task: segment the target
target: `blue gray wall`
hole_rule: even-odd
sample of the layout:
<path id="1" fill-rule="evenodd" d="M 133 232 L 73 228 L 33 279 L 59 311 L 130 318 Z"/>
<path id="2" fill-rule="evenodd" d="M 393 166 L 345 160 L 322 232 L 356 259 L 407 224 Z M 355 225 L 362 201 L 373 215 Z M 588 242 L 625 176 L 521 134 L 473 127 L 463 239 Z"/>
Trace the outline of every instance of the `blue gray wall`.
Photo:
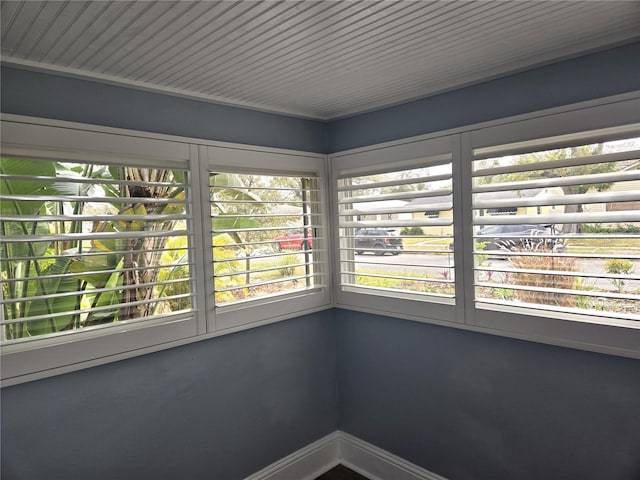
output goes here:
<path id="1" fill-rule="evenodd" d="M 337 407 L 335 334 L 331 310 L 218 338 L 56 377 L 2 389 L 2 461 L 1 478 L 8 480 L 66 480 L 81 479 L 104 480 L 178 479 L 193 480 L 239 480 L 337 429 Z"/>
<path id="2" fill-rule="evenodd" d="M 550 65 L 404 104 L 331 122 L 328 126 L 328 153 L 449 129 L 568 104 L 632 91 L 640 89 L 640 42 Z"/>
<path id="3" fill-rule="evenodd" d="M 337 327 L 341 429 L 452 480 L 537 480 L 541 479 L 584 480 L 638 480 L 640 476 L 640 361 L 597 354 L 344 310 L 336 310 Z"/>
<path id="4" fill-rule="evenodd" d="M 278 115 L 127 88 L 7 67 L 1 69 L 2 90 L 1 103 L 2 112 L 152 132 L 204 139 L 324 153 L 326 149 L 326 125 L 321 122 Z"/>

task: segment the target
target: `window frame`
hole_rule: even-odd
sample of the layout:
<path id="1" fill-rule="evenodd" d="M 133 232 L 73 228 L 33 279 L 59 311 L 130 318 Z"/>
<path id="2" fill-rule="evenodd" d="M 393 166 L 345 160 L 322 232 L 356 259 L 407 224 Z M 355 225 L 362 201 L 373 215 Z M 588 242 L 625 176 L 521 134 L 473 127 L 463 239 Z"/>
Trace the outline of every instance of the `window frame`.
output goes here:
<path id="1" fill-rule="evenodd" d="M 313 238 L 313 266 L 318 269 L 317 276 L 324 279 L 319 286 L 311 289 L 291 292 L 264 298 L 249 299 L 239 304 L 216 306 L 213 295 L 207 295 L 206 312 L 208 331 L 224 331 L 254 324 L 263 324 L 268 321 L 276 321 L 313 312 L 332 305 L 329 272 L 329 241 L 326 201 L 327 197 L 326 178 L 326 157 L 296 152 L 279 152 L 208 146 L 203 154 L 200 169 L 201 188 L 204 193 L 209 191 L 209 172 L 216 170 L 227 172 L 273 175 L 292 174 L 304 176 L 309 175 L 317 179 L 318 187 L 324 200 L 321 204 L 321 211 L 317 212 L 324 230 L 324 235 Z M 210 232 L 205 232 L 205 263 L 207 267 L 206 288 L 208 293 L 214 291 L 212 266 L 213 260 L 212 250 L 213 246 Z M 202 225 L 209 225 L 211 221 L 210 212 L 202 210 Z M 261 167 L 268 164 L 268 168 Z"/>
<path id="2" fill-rule="evenodd" d="M 463 208 L 464 224 L 468 232 L 464 247 L 465 263 L 473 269 L 472 210 L 472 171 L 473 151 L 477 149 L 491 149 L 496 145 L 507 145 L 499 154 L 508 154 L 510 143 L 517 151 L 528 142 L 537 149 L 559 147 L 563 146 L 564 139 L 556 138 L 574 134 L 576 138 L 592 138 L 590 132 L 629 125 L 639 125 L 640 99 L 624 100 L 572 109 L 559 113 L 542 114 L 533 118 L 527 118 L 485 127 L 462 133 L 463 153 Z M 506 305 L 483 308 L 474 304 L 473 272 L 469 272 L 467 288 L 466 322 L 469 326 L 493 333 L 546 343 L 636 358 L 640 358 L 640 321 L 614 321 L 591 317 L 587 314 L 562 313 L 558 312 L 551 319 L 545 311 L 523 313 L 522 309 Z M 539 139 L 549 139 L 545 144 Z"/>
<path id="3" fill-rule="evenodd" d="M 391 145 L 369 146 L 359 150 L 329 155 L 331 164 L 332 214 L 334 232 L 339 232 L 338 189 L 338 180 L 349 176 L 370 175 L 393 166 L 392 172 L 419 167 L 420 159 L 437 157 L 443 155 L 452 155 L 452 177 L 457 175 L 455 161 L 458 150 L 455 136 L 446 134 L 431 137 L 426 139 L 408 140 L 404 142 L 395 142 Z M 452 302 L 442 302 L 419 297 L 410 293 L 405 294 L 392 290 L 375 293 L 369 289 L 352 286 L 347 289 L 340 288 L 341 281 L 335 280 L 334 295 L 337 307 L 395 316 L 399 314 L 405 318 L 420 320 L 426 319 L 434 323 L 445 324 L 463 322 L 462 311 Z M 336 238 L 334 249 L 333 275 L 336 279 L 342 275 L 339 243 Z M 454 286 L 454 302 L 460 302 L 463 297 L 462 283 L 456 275 Z M 454 244 L 459 239 L 454 214 Z M 456 192 L 453 191 L 453 208 L 456 209 Z M 425 304 L 429 305 L 427 318 L 425 314 Z M 454 250 L 454 262 L 458 261 Z"/>
<path id="4" fill-rule="evenodd" d="M 640 92 L 636 92 L 497 120 L 341 152 L 330 155 L 334 220 L 337 216 L 336 171 L 353 161 L 357 166 L 378 161 L 380 155 L 386 155 L 387 160 L 402 166 L 408 150 L 425 142 L 448 135 L 452 137 L 453 169 L 454 230 L 456 277 L 456 297 L 455 316 L 446 317 L 432 307 L 437 305 L 423 300 L 420 305 L 406 299 L 355 293 L 347 296 L 336 286 L 336 307 L 367 312 L 484 333 L 640 359 L 640 322 L 623 320 L 609 321 L 578 314 L 556 314 L 551 318 L 547 312 L 528 314 L 509 306 L 489 309 L 477 307 L 475 303 L 473 246 L 472 171 L 473 150 L 498 145 L 518 144 L 543 138 L 550 138 L 549 146 L 553 146 L 554 137 L 634 124 L 640 120 Z M 334 271 L 338 274 L 338 264 L 334 262 Z M 416 158 L 421 155 L 414 152 Z"/>
<path id="5" fill-rule="evenodd" d="M 156 317 L 138 322 L 118 324 L 102 329 L 88 330 L 0 345 L 1 359 L 1 383 L 3 387 L 73 371 L 211 338 L 331 308 L 331 289 L 328 285 L 328 225 L 325 206 L 321 216 L 326 233 L 317 246 L 324 251 L 322 261 L 318 263 L 326 285 L 312 292 L 302 291 L 286 299 L 286 306 L 279 297 L 276 301 L 236 306 L 229 315 L 216 314 L 212 306 L 213 295 L 208 295 L 207 279 L 212 277 L 212 265 L 207 263 L 207 250 L 211 256 L 211 235 L 201 218 L 210 223 L 208 175 L 201 175 L 208 167 L 211 157 L 219 164 L 242 166 L 248 171 L 263 170 L 263 165 L 268 164 L 272 172 L 289 173 L 294 166 L 305 165 L 305 171 L 316 173 L 326 201 L 326 155 L 187 138 L 9 114 L 2 117 L 2 155 L 18 154 L 24 157 L 102 162 L 115 159 L 132 159 L 138 164 L 151 167 L 179 165 L 190 172 L 192 237 L 192 308 L 190 312 Z"/>
<path id="6" fill-rule="evenodd" d="M 2 381 L 16 382 L 25 377 L 39 376 L 72 365 L 146 348 L 176 340 L 182 340 L 195 336 L 202 327 L 197 315 L 198 301 L 194 295 L 194 304 L 189 312 L 146 319 L 131 323 L 115 324 L 106 328 L 58 335 L 2 345 Z M 120 164 L 129 159 L 137 164 L 151 167 L 166 166 L 186 167 L 194 158 L 189 145 L 157 139 L 117 135 L 111 133 L 68 128 L 47 124 L 2 119 L 2 154 L 48 159 L 75 160 L 106 162 L 118 159 Z M 198 247 L 198 232 L 194 231 L 192 236 L 194 245 L 189 247 L 195 251 Z M 197 195 L 197 190 L 192 190 L 193 195 Z"/>

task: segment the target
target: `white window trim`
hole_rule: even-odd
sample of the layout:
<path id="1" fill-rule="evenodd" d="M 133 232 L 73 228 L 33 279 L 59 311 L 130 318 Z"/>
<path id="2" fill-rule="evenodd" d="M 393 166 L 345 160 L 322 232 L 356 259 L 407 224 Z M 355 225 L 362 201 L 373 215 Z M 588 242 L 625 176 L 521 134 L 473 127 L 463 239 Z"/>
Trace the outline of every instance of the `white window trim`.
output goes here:
<path id="1" fill-rule="evenodd" d="M 54 158 L 63 152 L 65 158 L 99 162 L 116 158 L 131 159 L 154 166 L 189 166 L 191 177 L 193 219 L 194 285 L 193 308 L 190 312 L 131 323 L 124 322 L 107 328 L 61 335 L 1 346 L 2 387 L 47 377 L 207 339 L 311 313 L 332 307 L 330 286 L 274 298 L 269 301 L 252 301 L 225 314 L 216 314 L 207 287 L 210 265 L 206 259 L 211 253 L 211 233 L 204 226 L 210 223 L 208 175 L 197 175 L 209 167 L 209 158 L 234 166 L 243 165 L 246 169 L 263 170 L 266 164 L 273 171 L 289 173 L 294 166 L 317 175 L 326 198 L 326 155 L 177 137 L 14 115 L 2 115 L 2 154 L 18 153 L 39 158 Z M 319 241 L 326 255 L 318 265 L 322 275 L 329 280 L 327 234 L 323 244 Z M 325 209 L 322 213 L 322 221 L 328 227 Z"/>
<path id="2" fill-rule="evenodd" d="M 365 165 L 380 162 L 396 163 L 399 167 L 415 158 L 425 155 L 424 151 L 416 154 L 415 147 L 449 135 L 455 137 L 453 151 L 454 202 L 454 243 L 462 246 L 454 251 L 456 270 L 456 298 L 455 315 L 441 313 L 439 304 L 391 297 L 384 294 L 377 297 L 369 293 L 343 292 L 336 286 L 336 307 L 378 314 L 473 331 L 640 359 L 640 322 L 621 321 L 605 321 L 578 314 L 554 315 L 553 319 L 541 314 L 525 314 L 507 307 L 488 310 L 475 306 L 473 281 L 471 175 L 472 149 L 518 142 L 637 123 L 640 119 L 640 92 L 628 94 L 592 101 L 411 138 L 330 154 L 332 196 L 335 204 L 337 171 L 347 165 Z M 337 207 L 333 205 L 333 219 L 337 218 Z M 334 261 L 334 268 L 337 273 L 339 265 Z"/>

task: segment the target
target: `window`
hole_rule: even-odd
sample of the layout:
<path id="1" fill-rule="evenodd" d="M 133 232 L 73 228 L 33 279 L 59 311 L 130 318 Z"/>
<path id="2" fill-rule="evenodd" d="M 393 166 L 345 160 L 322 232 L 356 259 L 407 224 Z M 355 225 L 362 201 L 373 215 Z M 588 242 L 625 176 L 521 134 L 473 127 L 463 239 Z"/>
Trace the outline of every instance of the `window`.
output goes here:
<path id="1" fill-rule="evenodd" d="M 623 99 L 595 105 L 591 104 L 463 128 L 448 136 L 439 134 L 332 155 L 336 223 L 338 238 L 336 269 L 341 273 L 336 295 L 338 306 L 500 335 L 634 357 L 640 356 L 640 130 L 637 99 Z M 389 232 L 396 232 L 401 244 L 392 240 Z"/>
<path id="2" fill-rule="evenodd" d="M 0 325 L 3 385 L 11 384 L 149 352 L 315 311 L 330 307 L 326 238 L 325 183 L 326 160 L 323 156 L 219 144 L 205 145 L 186 139 L 167 140 L 152 135 L 52 121 L 43 126 L 23 117 L 8 116 L 2 123 L 3 139 L 0 166 Z"/>
<path id="3" fill-rule="evenodd" d="M 215 301 L 216 306 L 231 305 L 261 298 L 267 298 L 319 287 L 321 283 L 314 262 L 314 238 L 321 236 L 322 229 L 320 195 L 316 178 L 293 176 L 259 175 L 237 174 L 225 172 L 210 173 L 213 250 L 213 266 Z"/>
<path id="4" fill-rule="evenodd" d="M 449 319 L 453 319 L 456 294 L 454 253 L 453 180 L 451 142 L 449 136 L 431 141 L 412 144 L 402 152 L 392 147 L 346 156 L 336 161 L 337 221 L 339 243 L 340 301 L 359 304 L 376 304 L 376 297 L 385 297 L 378 306 L 384 310 L 398 300 L 414 302 L 416 309 L 421 302 L 427 301 L 435 304 L 433 310 Z M 395 162 L 399 154 L 408 157 Z"/>
<path id="5" fill-rule="evenodd" d="M 66 371 L 97 362 L 158 348 L 175 341 L 186 341 L 204 330 L 205 323 L 196 315 L 200 305 L 196 288 L 197 280 L 198 222 L 193 222 L 194 187 L 191 167 L 197 160 L 188 146 L 180 143 L 95 130 L 53 122 L 49 125 L 35 124 L 18 116 L 2 120 L 2 151 L 0 163 L 0 261 L 2 381 L 9 384 Z"/>
<path id="6" fill-rule="evenodd" d="M 324 170 L 326 166 L 322 157 L 236 149 L 209 147 L 206 171 L 200 176 L 204 179 L 203 191 L 208 191 L 206 224 L 210 226 L 207 239 L 211 246 L 211 255 L 206 262 L 211 266 L 207 273 L 208 324 L 210 330 L 218 331 L 293 316 L 323 308 L 330 304 L 327 250 Z"/>
<path id="7" fill-rule="evenodd" d="M 640 136 L 623 128 L 620 133 L 615 130 L 583 132 L 578 140 L 569 136 L 554 139 L 554 148 L 538 149 L 530 141 L 522 151 L 512 144 L 505 155 L 502 147 L 478 149 L 474 152 L 473 175 L 475 298 L 477 307 L 490 309 L 506 306 L 535 312 L 568 313 L 615 321 L 640 319 Z M 507 209 L 514 211 L 510 218 L 498 217 L 496 212 Z M 549 139 L 540 139 L 541 145 L 549 144 Z M 481 210 L 489 213 L 479 216 Z"/>
<path id="8" fill-rule="evenodd" d="M 2 122 L 2 158 L 0 164 L 0 317 L 3 383 L 9 384 L 140 354 L 324 309 L 332 305 L 330 284 L 335 283 L 335 305 L 485 332 L 629 356 L 640 357 L 640 129 L 637 98 L 566 109 L 337 154 L 328 159 L 319 155 L 156 136 L 141 133 L 8 116 Z M 327 225 L 327 205 L 331 203 L 334 223 Z M 331 166 L 331 186 L 324 181 Z"/>
<path id="9" fill-rule="evenodd" d="M 130 163 L 86 163 L 2 156 L 0 164 L 0 186 L 2 209 L 0 224 L 0 262 L 2 274 L 2 341 L 8 344 L 42 337 L 68 334 L 188 312 L 192 309 L 191 260 L 192 236 L 187 206 L 190 201 L 188 173 L 184 168 L 150 168 Z"/>

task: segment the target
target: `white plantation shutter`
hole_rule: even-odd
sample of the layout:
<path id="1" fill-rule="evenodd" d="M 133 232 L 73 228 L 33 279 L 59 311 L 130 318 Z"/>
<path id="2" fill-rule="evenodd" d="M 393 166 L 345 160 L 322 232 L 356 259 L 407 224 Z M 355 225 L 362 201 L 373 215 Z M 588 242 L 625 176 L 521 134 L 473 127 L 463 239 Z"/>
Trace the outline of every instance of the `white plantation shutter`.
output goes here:
<path id="1" fill-rule="evenodd" d="M 322 155 L 291 153 L 266 149 L 247 150 L 211 146 L 206 149 L 208 161 L 201 166 L 201 188 L 208 193 L 202 219 L 206 245 L 204 254 L 206 265 L 207 326 L 210 331 L 234 330 L 247 325 L 257 325 L 327 308 L 331 301 L 326 224 L 326 161 Z"/>
<path id="2" fill-rule="evenodd" d="M 478 307 L 489 309 L 505 305 L 536 311 L 587 315 L 592 318 L 638 321 L 640 314 L 640 127 L 625 126 L 525 142 L 473 150 L 473 215 L 475 283 L 475 300 Z M 496 215 L 496 211 L 509 209 L 512 215 Z"/>
<path id="3" fill-rule="evenodd" d="M 326 159 L 319 155 L 162 137 L 142 133 L 39 120 L 37 124 L 20 117 L 2 120 L 2 157 L 0 161 L 0 343 L 3 386 L 104 363 L 325 309 L 331 305 L 328 275 L 326 220 Z M 298 245 L 277 241 L 292 231 L 301 233 Z"/>
<path id="4" fill-rule="evenodd" d="M 211 233 L 213 240 L 213 270 L 215 305 L 220 306 L 236 304 L 258 299 L 284 295 L 322 287 L 321 270 L 317 268 L 317 259 L 323 256 L 322 250 L 324 240 L 321 201 L 322 195 L 317 178 L 313 176 L 267 175 L 258 173 L 249 175 L 245 174 L 216 171 L 210 173 Z"/>
<path id="5" fill-rule="evenodd" d="M 2 329 L 4 342 L 20 342 L 38 337 L 65 334 L 186 313 L 192 309 L 190 244 L 192 237 L 189 212 L 190 190 L 186 168 L 174 165 L 173 169 L 153 168 L 127 162 L 85 163 L 3 156 L 0 177 L 1 227 L 0 244 L 2 273 Z"/>
<path id="6" fill-rule="evenodd" d="M 437 139 L 349 154 L 337 158 L 335 180 L 338 238 L 339 302 L 348 305 L 382 310 L 402 308 L 419 314 L 423 302 L 433 302 L 430 312 L 436 312 L 449 321 L 455 318 L 452 308 L 455 304 L 456 291 L 453 249 L 454 244 L 453 171 L 451 137 Z"/>

